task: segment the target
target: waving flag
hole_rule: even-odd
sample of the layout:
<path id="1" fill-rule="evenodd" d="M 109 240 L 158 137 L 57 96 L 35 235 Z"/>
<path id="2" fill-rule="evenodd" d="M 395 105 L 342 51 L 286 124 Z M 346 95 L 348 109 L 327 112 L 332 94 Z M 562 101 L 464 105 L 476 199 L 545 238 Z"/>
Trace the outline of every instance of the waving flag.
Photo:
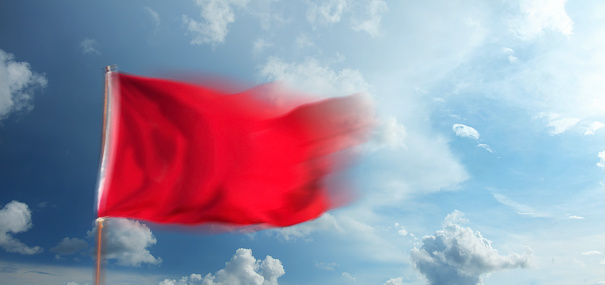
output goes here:
<path id="1" fill-rule="evenodd" d="M 108 90 L 109 98 L 104 145 L 104 152 L 98 192 L 98 216 L 134 218 L 153 222 L 192 225 L 213 222 L 241 225 L 262 224 L 274 226 L 287 226 L 313 219 L 337 205 L 329 193 L 325 176 L 341 169 L 342 165 L 335 157 L 336 153 L 364 142 L 372 123 L 371 110 L 360 96 L 341 97 L 287 107 L 279 107 L 261 96 L 262 87 L 231 95 L 209 87 L 180 82 L 108 72 Z"/>

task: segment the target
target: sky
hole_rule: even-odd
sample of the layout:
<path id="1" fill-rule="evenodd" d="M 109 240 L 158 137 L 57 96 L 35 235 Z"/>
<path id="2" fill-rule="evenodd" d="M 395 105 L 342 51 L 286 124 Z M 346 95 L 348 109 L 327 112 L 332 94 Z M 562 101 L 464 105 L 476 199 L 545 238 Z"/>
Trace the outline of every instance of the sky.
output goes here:
<path id="1" fill-rule="evenodd" d="M 22 1 L 0 2 L 0 274 L 1 284 L 93 284 L 95 233 L 95 195 L 101 145 L 104 67 L 115 63 L 121 72 L 160 77 L 189 72 L 224 76 L 251 86 L 274 81 L 284 82 L 298 90 L 326 98 L 363 92 L 373 100 L 377 123 L 370 141 L 358 148 L 359 158 L 347 176 L 357 188 L 359 198 L 346 207 L 329 211 L 316 220 L 286 228 L 215 234 L 183 231 L 122 218 L 108 221 L 106 284 L 256 284 L 377 284 L 381 285 L 422 284 L 605 284 L 605 36 L 605 2 L 598 0 L 507 0 L 495 1 L 273 0 L 117 1 Z"/>

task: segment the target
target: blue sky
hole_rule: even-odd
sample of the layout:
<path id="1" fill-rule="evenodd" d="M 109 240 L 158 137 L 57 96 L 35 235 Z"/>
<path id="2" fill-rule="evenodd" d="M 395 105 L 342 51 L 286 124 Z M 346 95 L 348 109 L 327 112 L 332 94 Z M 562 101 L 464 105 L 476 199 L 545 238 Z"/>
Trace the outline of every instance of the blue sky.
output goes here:
<path id="1" fill-rule="evenodd" d="M 217 73 L 252 85 L 281 80 L 303 91 L 326 97 L 366 92 L 374 101 L 378 123 L 371 141 L 359 148 L 360 158 L 348 176 L 359 188 L 360 197 L 352 205 L 329 212 L 313 221 L 287 228 L 247 233 L 206 234 L 177 231 L 128 220 L 113 220 L 109 223 L 107 284 L 388 284 L 605 284 L 605 37 L 605 3 L 597 0 L 411 1 L 353 0 L 283 1 L 275 0 L 109 1 L 4 1 L 0 6 L 0 276 L 3 284 L 92 284 L 95 221 L 94 200 L 100 149 L 104 66 L 116 63 L 121 71 L 150 76 L 168 76 L 177 72 Z"/>

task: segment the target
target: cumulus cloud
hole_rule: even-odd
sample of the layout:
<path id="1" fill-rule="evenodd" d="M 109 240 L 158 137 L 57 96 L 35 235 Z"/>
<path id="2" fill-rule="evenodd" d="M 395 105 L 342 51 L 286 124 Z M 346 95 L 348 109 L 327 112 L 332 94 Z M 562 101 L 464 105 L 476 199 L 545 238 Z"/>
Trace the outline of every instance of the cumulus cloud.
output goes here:
<path id="1" fill-rule="evenodd" d="M 529 0 L 527 1 L 519 1 L 520 16 L 517 17 L 510 22 L 512 30 L 516 37 L 523 40 L 530 40 L 542 34 L 546 31 L 552 31 L 560 33 L 566 36 L 571 35 L 573 30 L 573 21 L 570 19 L 565 10 L 565 4 L 568 0 Z"/>
<path id="2" fill-rule="evenodd" d="M 456 135 L 462 137 L 466 137 L 473 138 L 477 140 L 480 136 L 479 132 L 474 129 L 474 128 L 461 124 L 453 124 L 452 128 Z"/>
<path id="3" fill-rule="evenodd" d="M 29 63 L 25 62 L 19 62 L 15 61 L 14 57 L 15 56 L 0 49 L 0 120 L 4 118 L 10 113 L 14 111 L 26 110 L 30 110 L 34 107 L 31 103 L 33 96 L 33 91 L 38 88 L 44 88 L 47 84 L 47 80 L 45 76 L 32 71 Z"/>
<path id="4" fill-rule="evenodd" d="M 340 22 L 343 14 L 346 10 L 349 5 L 350 4 L 348 0 L 322 0 L 321 3 L 309 2 L 309 7 L 306 15 L 308 20 L 312 25 L 323 24 L 329 24 L 336 23 Z"/>
<path id="5" fill-rule="evenodd" d="M 100 55 L 100 51 L 98 49 L 98 42 L 94 39 L 89 38 L 85 38 L 80 42 L 80 46 L 82 53 L 87 54 L 95 54 Z"/>
<path id="6" fill-rule="evenodd" d="M 362 31 L 368 33 L 370 36 L 375 37 L 381 35 L 380 27 L 380 23 L 382 18 L 382 14 L 386 13 L 388 10 L 387 4 L 382 0 L 370 0 L 364 5 L 363 10 L 365 15 L 359 19 L 353 21 L 357 23 L 353 25 L 353 30 L 358 31 Z"/>
<path id="7" fill-rule="evenodd" d="M 228 33 L 228 25 L 235 22 L 235 17 L 234 8 L 241 8 L 246 6 L 248 0 L 195 0 L 195 4 L 200 8 L 201 12 L 202 21 L 199 22 L 185 15 L 182 16 L 184 24 L 187 25 L 187 29 L 192 36 L 191 44 L 201 45 L 202 44 L 211 44 L 213 45 L 224 42 L 225 38 Z"/>
<path id="8" fill-rule="evenodd" d="M 552 135 L 556 135 L 561 134 L 565 132 L 575 126 L 581 119 L 569 117 L 562 117 L 560 114 L 551 112 L 541 112 L 536 115 L 535 118 L 543 118 L 547 120 L 547 125 L 550 129 L 549 134 Z"/>
<path id="9" fill-rule="evenodd" d="M 364 91 L 368 89 L 369 85 L 358 70 L 350 69 L 346 68 L 339 71 L 335 71 L 326 66 L 322 66 L 317 60 L 310 58 L 301 63 L 289 63 L 279 58 L 274 57 L 270 57 L 266 63 L 260 67 L 260 75 L 270 81 L 282 81 L 298 90 L 309 93 L 336 96 L 348 95 Z"/>
<path id="10" fill-rule="evenodd" d="M 13 237 L 12 234 L 15 234 L 27 231 L 32 227 L 31 216 L 31 212 L 26 204 L 16 201 L 12 201 L 5 205 L 0 211 L 0 246 L 7 251 L 27 255 L 31 255 L 40 253 L 44 250 L 38 246 L 30 247 Z"/>
<path id="11" fill-rule="evenodd" d="M 106 259 L 109 260 L 113 259 L 117 261 L 117 264 L 127 266 L 139 266 L 144 263 L 153 264 L 159 264 L 162 260 L 153 256 L 147 248 L 156 243 L 156 239 L 149 228 L 145 225 L 138 222 L 126 219 L 113 218 L 105 221 L 104 233 L 105 249 Z M 98 229 L 96 225 L 93 230 L 88 232 L 88 237 L 96 237 Z"/>
<path id="12" fill-rule="evenodd" d="M 431 285 L 442 284 L 474 285 L 483 284 L 481 276 L 495 271 L 519 267 L 524 268 L 529 265 L 530 256 L 526 254 L 521 255 L 516 253 L 505 256 L 498 254 L 497 250 L 492 247 L 491 242 L 485 238 L 478 232 L 474 232 L 469 228 L 460 226 L 465 220 L 462 213 L 456 210 L 446 217 L 443 224 L 443 229 L 438 231 L 433 235 L 422 237 L 422 247 L 412 249 L 410 253 L 413 264 L 417 270 L 425 276 Z"/>
<path id="13" fill-rule="evenodd" d="M 81 239 L 77 238 L 71 238 L 65 237 L 64 239 L 60 241 L 58 245 L 50 249 L 51 252 L 54 252 L 61 255 L 71 255 L 76 253 L 88 247 L 88 243 L 85 241 Z"/>
<path id="14" fill-rule="evenodd" d="M 159 285 L 183 285 L 192 284 L 215 285 L 278 285 L 277 279 L 285 274 L 281 261 L 270 256 L 266 256 L 265 260 L 259 260 L 255 259 L 250 249 L 239 248 L 229 262 L 227 262 L 225 268 L 221 269 L 215 275 L 208 273 L 203 279 L 200 274 L 192 274 L 188 277 L 183 277 L 179 280 L 173 279 L 166 279 L 159 283 Z"/>

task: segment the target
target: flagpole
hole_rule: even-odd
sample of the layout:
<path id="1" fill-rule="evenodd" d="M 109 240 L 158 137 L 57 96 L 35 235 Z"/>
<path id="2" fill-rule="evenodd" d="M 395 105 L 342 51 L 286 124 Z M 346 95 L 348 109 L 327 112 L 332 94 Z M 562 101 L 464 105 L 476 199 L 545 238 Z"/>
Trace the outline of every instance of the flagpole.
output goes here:
<path id="1" fill-rule="evenodd" d="M 104 275 L 101 267 L 103 262 L 102 245 L 103 244 L 102 239 L 103 235 L 102 233 L 105 219 L 103 218 L 99 218 L 96 220 L 97 226 L 97 251 L 96 256 L 95 279 L 95 285 L 100 285 L 104 284 Z"/>
<path id="2" fill-rule="evenodd" d="M 112 73 L 117 70 L 117 65 L 109 65 L 104 68 L 105 76 L 105 82 L 103 114 L 101 153 L 99 172 L 97 184 L 97 195 L 95 208 L 98 212 L 105 184 L 105 176 L 107 171 L 111 141 L 110 138 L 111 114 L 112 87 Z M 100 285 L 104 284 L 104 276 L 102 267 L 104 262 L 103 247 L 103 229 L 106 218 L 100 217 L 96 219 L 97 229 L 97 242 L 96 263 L 94 277 L 94 285 Z"/>

